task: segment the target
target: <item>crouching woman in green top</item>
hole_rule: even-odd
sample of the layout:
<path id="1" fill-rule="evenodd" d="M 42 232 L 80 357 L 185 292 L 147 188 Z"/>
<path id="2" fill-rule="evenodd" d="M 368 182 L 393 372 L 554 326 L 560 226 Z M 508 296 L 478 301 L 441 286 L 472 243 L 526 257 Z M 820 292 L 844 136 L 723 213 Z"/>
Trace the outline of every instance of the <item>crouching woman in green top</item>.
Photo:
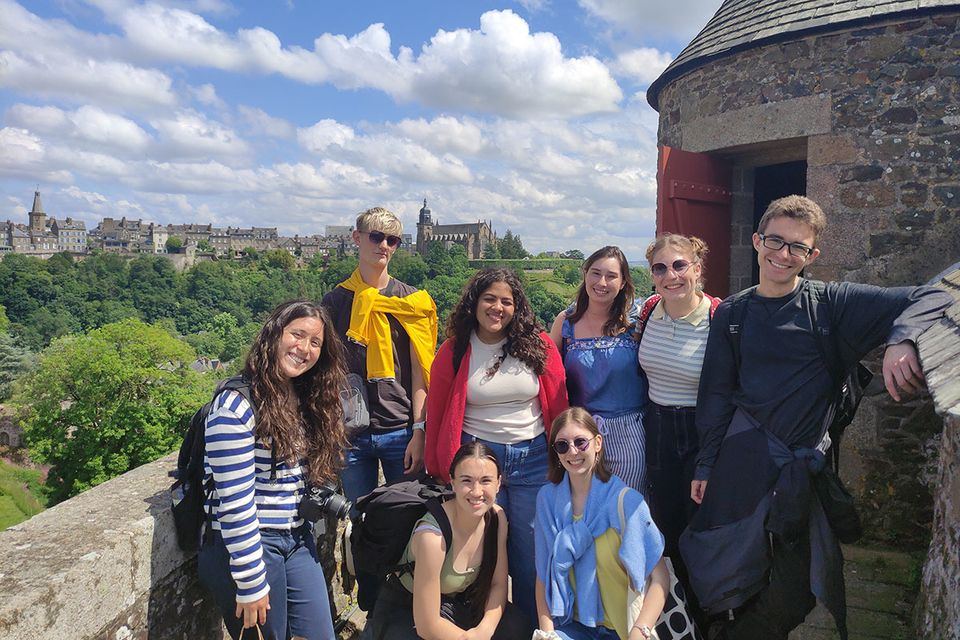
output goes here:
<path id="1" fill-rule="evenodd" d="M 507 602 L 507 566 L 506 547 L 507 521 L 502 509 L 494 503 L 500 484 L 500 465 L 492 450 L 478 440 L 460 446 L 450 465 L 450 474 L 454 497 L 443 504 L 443 510 L 451 526 L 452 540 L 448 549 L 438 523 L 432 514 L 427 513 L 415 525 L 402 561 L 414 563 L 413 572 L 389 577 L 380 593 L 372 616 L 362 636 L 366 640 L 511 640 L 530 637 L 532 632 L 526 617 L 513 605 Z"/>

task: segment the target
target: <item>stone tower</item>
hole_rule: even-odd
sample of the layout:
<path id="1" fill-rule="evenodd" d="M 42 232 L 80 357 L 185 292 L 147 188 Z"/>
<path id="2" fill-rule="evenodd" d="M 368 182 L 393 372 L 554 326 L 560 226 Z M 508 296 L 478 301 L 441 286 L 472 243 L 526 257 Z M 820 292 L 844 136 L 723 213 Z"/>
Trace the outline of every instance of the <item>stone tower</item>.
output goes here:
<path id="1" fill-rule="evenodd" d="M 433 221 L 431 215 L 431 211 L 427 206 L 427 200 L 424 198 L 423 205 L 419 212 L 419 217 L 417 225 L 417 232 L 416 249 L 417 253 L 424 255 L 430 240 L 433 235 Z"/>
<path id="2" fill-rule="evenodd" d="M 31 234 L 37 235 L 41 235 L 45 232 L 46 224 L 46 214 L 43 212 L 39 190 L 36 190 L 34 197 L 32 209 L 29 213 L 29 224 Z"/>

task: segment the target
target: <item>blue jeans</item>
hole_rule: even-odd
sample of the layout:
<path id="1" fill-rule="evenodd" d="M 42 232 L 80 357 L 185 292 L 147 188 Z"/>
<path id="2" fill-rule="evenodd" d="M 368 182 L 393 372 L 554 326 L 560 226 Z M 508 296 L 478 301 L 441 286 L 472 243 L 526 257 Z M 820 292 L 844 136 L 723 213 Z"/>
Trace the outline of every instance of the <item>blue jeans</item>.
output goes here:
<path id="1" fill-rule="evenodd" d="M 367 494 L 379 485 L 379 466 L 382 466 L 385 479 L 390 482 L 402 476 L 404 455 L 412 434 L 411 428 L 386 431 L 367 429 L 350 437 L 350 447 L 346 453 L 345 465 L 341 477 L 345 497 L 354 503 L 358 498 Z M 354 510 L 351 515 L 357 515 Z"/>
<path id="2" fill-rule="evenodd" d="M 301 636 L 309 640 L 335 640 L 324 575 L 318 560 L 311 528 L 305 525 L 293 531 L 261 529 L 261 544 L 267 581 L 270 586 L 269 597 L 270 608 L 261 629 L 266 640 L 285 640 L 292 636 Z M 230 572 L 229 555 L 219 531 L 212 531 L 198 553 L 198 570 L 201 581 L 212 594 L 223 616 L 224 622 L 232 638 L 239 639 L 242 629 L 242 620 L 236 617 L 236 584 Z M 256 634 L 249 631 L 244 636 L 248 638 Z"/>
<path id="3" fill-rule="evenodd" d="M 603 626 L 593 627 L 587 627 L 574 620 L 566 624 L 556 628 L 555 630 L 562 640 L 619 640 L 617 633 L 613 630 Z"/>
<path id="4" fill-rule="evenodd" d="M 385 480 L 388 483 L 401 477 L 404 469 L 403 460 L 412 432 L 411 428 L 382 431 L 369 428 L 350 436 L 350 447 L 346 453 L 345 466 L 341 474 L 341 480 L 345 497 L 352 503 L 350 516 L 354 518 L 358 515 L 356 508 L 357 499 L 368 494 L 379 485 L 379 467 L 382 466 Z M 359 572 L 356 577 L 358 585 L 358 605 L 365 611 L 370 611 L 376 603 L 381 581 L 379 577 Z"/>
<path id="5" fill-rule="evenodd" d="M 535 593 L 536 573 L 534 559 L 534 526 L 536 511 L 536 500 L 539 490 L 547 481 L 548 461 L 546 436 L 542 434 L 531 440 L 509 445 L 486 441 L 463 432 L 461 444 L 478 439 L 492 449 L 500 462 L 502 474 L 501 487 L 496 499 L 498 505 L 504 509 L 508 522 L 508 542 L 507 546 L 510 575 L 512 579 L 512 600 L 534 623 L 537 619 Z"/>

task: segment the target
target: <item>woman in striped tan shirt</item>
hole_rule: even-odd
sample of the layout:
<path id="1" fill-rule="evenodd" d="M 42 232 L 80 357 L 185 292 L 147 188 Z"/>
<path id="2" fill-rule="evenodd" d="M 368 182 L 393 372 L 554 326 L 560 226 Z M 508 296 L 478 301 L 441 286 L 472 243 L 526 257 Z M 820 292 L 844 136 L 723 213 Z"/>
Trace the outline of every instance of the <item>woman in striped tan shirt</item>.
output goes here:
<path id="1" fill-rule="evenodd" d="M 213 594 L 232 638 L 239 638 L 243 629 L 259 624 L 266 639 L 285 640 L 295 635 L 312 640 L 333 640 L 334 634 L 324 577 L 318 561 L 311 525 L 299 516 L 298 507 L 308 485 L 335 484 L 346 443 L 339 392 L 345 386 L 344 351 L 324 308 L 306 301 L 291 301 L 276 307 L 250 348 L 243 376 L 249 382 L 255 408 L 236 391 L 227 390 L 216 397 L 205 427 L 205 485 L 212 477 L 213 489 L 208 504 L 210 534 L 206 536 L 197 558 L 200 579 Z"/>
<path id="2" fill-rule="evenodd" d="M 691 496 L 691 485 L 699 444 L 695 421 L 695 411 L 700 376 L 712 313 L 720 300 L 703 293 L 703 272 L 707 246 L 698 238 L 666 233 L 651 243 L 646 254 L 657 293 L 643 304 L 638 323 L 640 337 L 639 362 L 647 377 L 649 400 L 644 416 L 647 470 L 647 497 L 653 519 L 665 537 L 664 555 L 671 559 L 682 584 L 687 587 L 686 573 L 678 548 L 678 539 L 696 508 Z M 686 587 L 688 598 L 692 598 L 692 591 Z"/>

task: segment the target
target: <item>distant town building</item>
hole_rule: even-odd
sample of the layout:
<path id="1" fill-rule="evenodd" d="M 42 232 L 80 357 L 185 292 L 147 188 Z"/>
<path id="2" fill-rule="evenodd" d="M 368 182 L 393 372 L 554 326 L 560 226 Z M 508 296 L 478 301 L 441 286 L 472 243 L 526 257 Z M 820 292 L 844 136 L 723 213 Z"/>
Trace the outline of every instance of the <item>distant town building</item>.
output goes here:
<path id="1" fill-rule="evenodd" d="M 0 224 L 0 253 L 15 252 L 47 259 L 58 252 L 67 251 L 73 253 L 86 253 L 87 235 L 84 221 L 76 221 L 68 217 L 61 221 L 47 215 L 43 210 L 39 189 L 34 194 L 33 205 L 28 215 L 28 225 L 18 224 L 10 221 Z"/>
<path id="2" fill-rule="evenodd" d="M 16 413 L 12 407 L 5 405 L 0 405 L 0 447 L 18 448 L 23 446 L 23 431 L 16 419 Z"/>
<path id="3" fill-rule="evenodd" d="M 325 236 L 329 238 L 351 238 L 354 227 L 349 225 L 327 225 L 325 228 Z"/>
<path id="4" fill-rule="evenodd" d="M 483 258 L 490 243 L 496 240 L 490 221 L 479 221 L 471 223 L 443 225 L 438 222 L 434 223 L 431 210 L 427 206 L 427 202 L 424 198 L 424 204 L 420 210 L 417 231 L 416 252 L 424 256 L 428 253 L 430 245 L 436 242 L 442 243 L 447 248 L 455 244 L 463 246 L 469 259 L 479 259 Z"/>

